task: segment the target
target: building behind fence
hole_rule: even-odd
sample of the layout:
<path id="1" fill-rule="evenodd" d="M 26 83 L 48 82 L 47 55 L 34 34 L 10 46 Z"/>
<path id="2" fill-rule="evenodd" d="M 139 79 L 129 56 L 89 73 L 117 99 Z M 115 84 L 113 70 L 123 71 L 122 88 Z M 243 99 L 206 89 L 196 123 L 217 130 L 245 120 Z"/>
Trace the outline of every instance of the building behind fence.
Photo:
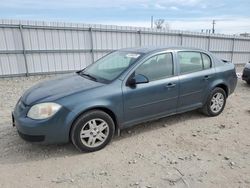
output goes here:
<path id="1" fill-rule="evenodd" d="M 148 46 L 173 46 L 196 47 L 211 51 L 218 57 L 231 61 L 236 64 L 241 64 L 250 61 L 250 38 L 228 35 L 211 34 L 177 31 L 158 30 L 147 28 L 132 27 L 101 25 L 95 25 L 53 22 L 24 21 L 10 20 L 0 20 L 0 77 L 16 75 L 31 75 L 41 73 L 64 72 L 82 69 L 97 59 L 109 52 L 116 49 L 131 47 Z"/>

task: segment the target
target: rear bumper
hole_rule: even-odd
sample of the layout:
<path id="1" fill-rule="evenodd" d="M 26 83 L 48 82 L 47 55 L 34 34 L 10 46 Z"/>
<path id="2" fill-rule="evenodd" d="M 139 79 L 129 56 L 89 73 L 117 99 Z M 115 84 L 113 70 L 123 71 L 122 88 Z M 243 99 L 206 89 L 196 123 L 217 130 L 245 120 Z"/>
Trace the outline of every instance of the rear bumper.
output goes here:
<path id="1" fill-rule="evenodd" d="M 250 81 L 250 69 L 246 68 L 244 68 L 242 76 L 242 80 L 249 81 Z"/>

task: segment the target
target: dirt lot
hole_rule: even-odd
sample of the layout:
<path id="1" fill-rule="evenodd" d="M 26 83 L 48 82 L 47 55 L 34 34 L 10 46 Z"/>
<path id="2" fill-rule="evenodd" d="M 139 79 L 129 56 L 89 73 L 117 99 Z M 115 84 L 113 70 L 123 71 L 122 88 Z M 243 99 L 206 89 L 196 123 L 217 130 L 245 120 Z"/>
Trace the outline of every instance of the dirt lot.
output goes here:
<path id="1" fill-rule="evenodd" d="M 122 131 L 121 136 L 116 138 L 103 150 L 93 153 L 79 153 L 71 144 L 43 146 L 30 144 L 20 139 L 16 132 L 16 129 L 11 126 L 10 113 L 17 100 L 24 90 L 36 83 L 50 77 L 36 76 L 37 77 L 6 79 L 0 79 L 0 187 L 250 187 L 250 86 L 239 80 L 235 93 L 229 97 L 224 111 L 219 117 L 209 118 L 204 116 L 196 111 L 170 117 L 156 121 L 139 125 L 131 129 Z"/>

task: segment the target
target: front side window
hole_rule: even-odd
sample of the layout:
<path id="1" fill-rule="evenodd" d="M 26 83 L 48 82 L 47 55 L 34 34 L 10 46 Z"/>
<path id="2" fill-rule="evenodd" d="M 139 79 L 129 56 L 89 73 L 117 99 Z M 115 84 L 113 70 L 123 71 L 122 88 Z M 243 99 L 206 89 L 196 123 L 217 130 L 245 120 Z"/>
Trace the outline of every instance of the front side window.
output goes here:
<path id="1" fill-rule="evenodd" d="M 89 66 L 82 72 L 82 75 L 86 75 L 93 78 L 97 81 L 109 82 L 113 80 L 117 77 L 124 71 L 139 58 L 142 54 L 134 52 L 118 51 L 114 51 L 116 52 L 111 53 L 106 56 L 105 56 Z"/>
<path id="2" fill-rule="evenodd" d="M 145 76 L 151 81 L 157 80 L 172 76 L 173 74 L 173 61 L 172 54 L 170 53 L 165 53 L 163 54 L 155 55 L 147 60 L 141 65 L 136 69 L 135 74 L 140 74 Z"/>
<path id="3" fill-rule="evenodd" d="M 201 54 L 198 52 L 178 52 L 178 56 L 180 69 L 180 73 L 182 74 L 194 72 L 203 70 L 203 64 Z"/>

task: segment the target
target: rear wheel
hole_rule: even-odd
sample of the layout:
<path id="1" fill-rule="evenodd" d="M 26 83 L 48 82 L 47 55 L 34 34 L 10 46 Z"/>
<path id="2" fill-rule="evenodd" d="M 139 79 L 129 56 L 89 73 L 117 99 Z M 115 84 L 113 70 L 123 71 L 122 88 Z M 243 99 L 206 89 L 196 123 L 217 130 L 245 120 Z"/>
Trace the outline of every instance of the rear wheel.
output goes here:
<path id="1" fill-rule="evenodd" d="M 71 132 L 71 140 L 75 147 L 81 151 L 86 151 L 91 152 L 99 150 L 105 147 L 111 140 L 114 134 L 115 128 L 114 122 L 110 116 L 104 112 L 99 110 L 94 110 L 86 113 L 82 115 L 77 119 L 73 125 Z"/>
<path id="2" fill-rule="evenodd" d="M 250 85 L 250 80 L 248 80 L 247 83 L 248 84 Z"/>
<path id="3" fill-rule="evenodd" d="M 223 110 L 225 106 L 226 102 L 226 95 L 225 91 L 221 88 L 215 88 L 211 93 L 208 98 L 206 104 L 203 106 L 202 111 L 205 115 L 210 116 L 216 116 L 220 114 Z"/>

